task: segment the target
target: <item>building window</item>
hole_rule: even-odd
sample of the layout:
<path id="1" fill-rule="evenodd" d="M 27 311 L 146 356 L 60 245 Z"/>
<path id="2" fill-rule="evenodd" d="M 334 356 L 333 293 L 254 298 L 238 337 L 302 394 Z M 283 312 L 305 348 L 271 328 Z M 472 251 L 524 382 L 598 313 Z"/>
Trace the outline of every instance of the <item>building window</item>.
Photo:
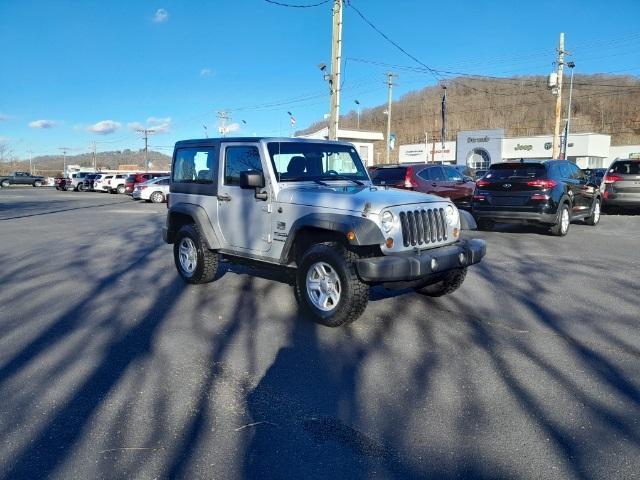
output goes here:
<path id="1" fill-rule="evenodd" d="M 491 158 L 489 154 L 485 149 L 481 148 L 476 148 L 469 152 L 467 159 L 467 166 L 474 169 L 479 170 L 485 170 L 489 168 L 491 162 Z"/>

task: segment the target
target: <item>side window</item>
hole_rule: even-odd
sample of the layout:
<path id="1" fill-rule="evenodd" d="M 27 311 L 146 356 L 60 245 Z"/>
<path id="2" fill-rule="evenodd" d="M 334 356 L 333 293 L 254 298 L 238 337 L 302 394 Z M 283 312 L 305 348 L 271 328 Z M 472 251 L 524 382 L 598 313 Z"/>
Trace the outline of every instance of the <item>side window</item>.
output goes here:
<path id="1" fill-rule="evenodd" d="M 560 175 L 561 177 L 566 179 L 571 178 L 571 174 L 572 174 L 571 170 L 568 164 L 564 162 L 563 162 L 559 164 Z"/>
<path id="2" fill-rule="evenodd" d="M 162 179 L 157 182 L 158 185 L 169 185 L 169 180 L 167 179 Z"/>
<path id="3" fill-rule="evenodd" d="M 226 148 L 225 153 L 225 166 L 224 183 L 227 185 L 240 185 L 240 172 L 250 170 L 263 171 L 258 148 L 254 146 L 231 146 Z"/>
<path id="4" fill-rule="evenodd" d="M 570 169 L 571 173 L 571 178 L 573 179 L 580 180 L 584 180 L 585 176 L 581 169 L 575 164 L 569 162 L 568 165 Z"/>
<path id="5" fill-rule="evenodd" d="M 446 173 L 448 180 L 453 182 L 461 181 L 464 179 L 463 178 L 459 171 L 452 167 L 443 167 Z"/>
<path id="6" fill-rule="evenodd" d="M 440 182 L 445 181 L 445 175 L 443 169 L 440 167 L 431 167 L 427 169 L 427 176 L 428 180 L 436 182 Z"/>
<path id="7" fill-rule="evenodd" d="M 172 181 L 175 183 L 207 183 L 209 184 L 214 182 L 215 168 L 217 157 L 217 149 L 214 147 L 196 147 L 192 148 L 181 148 L 176 153 Z"/>

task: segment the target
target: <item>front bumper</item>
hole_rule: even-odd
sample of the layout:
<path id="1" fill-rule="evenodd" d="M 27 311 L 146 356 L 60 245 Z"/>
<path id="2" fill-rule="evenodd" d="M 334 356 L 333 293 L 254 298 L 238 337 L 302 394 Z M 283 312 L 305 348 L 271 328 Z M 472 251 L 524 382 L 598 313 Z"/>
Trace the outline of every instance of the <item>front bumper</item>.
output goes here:
<path id="1" fill-rule="evenodd" d="M 431 276 L 439 275 L 448 270 L 465 267 L 480 262 L 486 253 L 486 243 L 482 239 L 461 240 L 456 244 L 419 251 L 369 258 L 360 259 L 356 261 L 356 266 L 359 276 L 366 282 L 385 282 L 408 281 L 426 279 Z"/>

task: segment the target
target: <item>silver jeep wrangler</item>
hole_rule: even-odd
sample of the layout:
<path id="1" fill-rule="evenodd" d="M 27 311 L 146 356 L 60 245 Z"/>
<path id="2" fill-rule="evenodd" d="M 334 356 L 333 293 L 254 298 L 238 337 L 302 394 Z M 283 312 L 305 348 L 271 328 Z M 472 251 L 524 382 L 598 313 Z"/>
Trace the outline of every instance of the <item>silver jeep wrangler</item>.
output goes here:
<path id="1" fill-rule="evenodd" d="M 461 228 L 474 228 L 475 224 L 469 213 L 460 211 L 447 199 L 420 193 L 374 186 L 353 145 L 342 142 L 288 138 L 219 138 L 176 142 L 173 157 L 167 219 L 163 232 L 164 241 L 173 245 L 175 264 L 180 275 L 188 283 L 197 284 L 213 281 L 221 258 L 231 261 L 273 266 L 290 271 L 299 306 L 317 322 L 334 327 L 356 320 L 366 308 L 370 285 L 382 284 L 385 288 L 413 288 L 422 294 L 436 296 L 453 292 L 462 284 L 468 266 L 480 262 L 486 251 L 484 240 L 462 240 Z"/>

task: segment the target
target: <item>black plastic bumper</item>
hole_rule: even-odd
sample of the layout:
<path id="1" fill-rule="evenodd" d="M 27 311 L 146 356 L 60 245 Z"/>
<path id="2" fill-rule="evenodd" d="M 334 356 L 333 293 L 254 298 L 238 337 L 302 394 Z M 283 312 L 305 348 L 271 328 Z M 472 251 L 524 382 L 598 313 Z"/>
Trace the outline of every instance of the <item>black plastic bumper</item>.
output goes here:
<path id="1" fill-rule="evenodd" d="M 480 239 L 463 240 L 455 244 L 421 251 L 378 257 L 358 259 L 356 264 L 359 276 L 366 282 L 389 282 L 417 280 L 440 274 L 450 269 L 465 267 L 479 262 L 486 255 L 486 243 Z"/>

